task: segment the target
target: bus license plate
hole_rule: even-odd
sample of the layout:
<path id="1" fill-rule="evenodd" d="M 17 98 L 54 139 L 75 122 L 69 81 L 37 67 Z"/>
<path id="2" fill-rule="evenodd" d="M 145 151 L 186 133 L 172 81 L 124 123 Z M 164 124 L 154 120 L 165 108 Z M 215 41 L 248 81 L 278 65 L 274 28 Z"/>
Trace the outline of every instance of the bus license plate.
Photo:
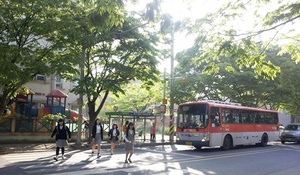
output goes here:
<path id="1" fill-rule="evenodd" d="M 192 142 L 186 142 L 186 145 L 192 145 Z"/>

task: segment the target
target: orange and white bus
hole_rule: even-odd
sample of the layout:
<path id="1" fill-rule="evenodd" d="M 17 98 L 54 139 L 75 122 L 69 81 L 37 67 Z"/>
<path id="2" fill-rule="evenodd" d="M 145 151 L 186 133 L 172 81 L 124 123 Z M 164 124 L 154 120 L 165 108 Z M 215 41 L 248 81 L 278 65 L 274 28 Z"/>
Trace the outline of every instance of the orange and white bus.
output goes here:
<path id="1" fill-rule="evenodd" d="M 278 112 L 276 111 L 242 106 L 236 103 L 229 103 L 207 100 L 208 101 L 190 102 L 184 103 L 179 105 L 177 113 L 178 113 L 176 135 L 177 133 L 176 143 L 183 145 L 191 145 L 199 149 L 202 147 L 212 147 L 219 146 L 226 150 L 230 149 L 238 145 L 245 145 L 258 144 L 265 147 L 269 141 L 279 140 L 279 131 Z"/>

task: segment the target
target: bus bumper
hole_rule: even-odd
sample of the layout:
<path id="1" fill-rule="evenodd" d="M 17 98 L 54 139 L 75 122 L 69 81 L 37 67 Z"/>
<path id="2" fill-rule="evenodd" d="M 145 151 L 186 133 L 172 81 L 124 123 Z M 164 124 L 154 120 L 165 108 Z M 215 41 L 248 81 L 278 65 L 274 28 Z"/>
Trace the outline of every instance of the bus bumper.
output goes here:
<path id="1" fill-rule="evenodd" d="M 209 141 L 191 141 L 185 140 L 187 141 L 183 140 L 176 140 L 176 144 L 181 145 L 188 145 L 192 146 L 197 147 L 209 146 Z"/>

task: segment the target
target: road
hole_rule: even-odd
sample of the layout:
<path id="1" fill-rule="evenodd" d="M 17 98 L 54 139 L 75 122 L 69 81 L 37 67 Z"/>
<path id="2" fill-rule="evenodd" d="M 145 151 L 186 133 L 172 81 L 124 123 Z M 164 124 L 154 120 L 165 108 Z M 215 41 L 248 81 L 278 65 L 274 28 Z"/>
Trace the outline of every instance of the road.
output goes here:
<path id="1" fill-rule="evenodd" d="M 13 153 L 4 155 L 0 155 L 0 174 L 15 175 L 25 175 L 23 174 L 38 175 L 44 174 L 51 175 L 94 175 L 98 174 L 117 175 L 151 175 L 165 175 L 169 174 L 174 175 L 250 175 L 298 175 L 300 171 L 299 161 L 300 151 L 300 144 L 282 144 L 278 142 L 272 142 L 266 147 L 246 146 L 227 151 L 223 151 L 218 148 L 207 148 L 200 150 L 196 150 L 190 146 L 170 145 L 164 145 L 148 147 L 137 147 L 132 158 L 133 163 L 127 164 L 124 163 L 125 159 L 124 150 L 120 148 L 116 150 L 115 154 L 111 156 L 108 149 L 102 150 L 102 157 L 99 159 L 91 156 L 91 150 L 75 150 L 66 153 L 66 160 L 53 161 L 54 151 L 49 152 Z"/>

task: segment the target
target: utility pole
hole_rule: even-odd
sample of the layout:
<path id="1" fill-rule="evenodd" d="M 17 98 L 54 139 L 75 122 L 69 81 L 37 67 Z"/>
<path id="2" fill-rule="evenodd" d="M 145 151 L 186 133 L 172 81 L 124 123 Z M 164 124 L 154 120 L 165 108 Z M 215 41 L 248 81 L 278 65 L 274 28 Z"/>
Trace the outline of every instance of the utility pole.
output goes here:
<path id="1" fill-rule="evenodd" d="M 171 70 L 170 76 L 171 74 L 170 81 L 170 131 L 169 129 L 170 142 L 173 142 L 174 138 L 174 124 L 173 120 L 174 116 L 174 23 L 172 24 L 171 37 L 171 67 L 170 72 Z"/>
<path id="2" fill-rule="evenodd" d="M 166 68 L 164 68 L 163 83 L 163 98 L 162 105 L 159 107 L 161 108 L 166 106 L 162 106 L 167 104 L 165 104 L 166 102 L 166 84 L 165 86 L 166 80 Z M 164 141 L 165 129 L 165 113 L 161 112 L 161 115 L 163 116 L 161 116 L 163 119 L 162 136 L 162 140 L 160 141 L 164 142 L 165 140 Z M 162 112 L 162 109 L 161 110 Z"/>

